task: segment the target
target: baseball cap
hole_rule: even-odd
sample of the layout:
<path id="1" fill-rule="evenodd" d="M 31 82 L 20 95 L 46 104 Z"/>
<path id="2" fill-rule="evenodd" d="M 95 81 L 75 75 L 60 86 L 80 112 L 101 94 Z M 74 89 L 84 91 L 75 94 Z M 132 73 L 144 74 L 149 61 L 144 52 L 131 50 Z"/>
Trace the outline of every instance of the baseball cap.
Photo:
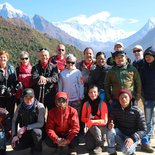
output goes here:
<path id="1" fill-rule="evenodd" d="M 133 49 L 134 50 L 138 50 L 143 51 L 143 47 L 140 45 L 135 45 Z"/>
<path id="2" fill-rule="evenodd" d="M 112 55 L 113 58 L 119 55 L 121 55 L 125 56 L 127 54 L 123 51 L 115 51 L 117 52 L 113 52 Z"/>
<path id="3" fill-rule="evenodd" d="M 32 88 L 27 88 L 25 89 L 24 90 L 23 95 L 24 97 L 29 96 L 34 97 L 35 96 L 34 91 Z"/>
<path id="4" fill-rule="evenodd" d="M 124 46 L 122 42 L 116 42 L 114 46 L 115 48 L 116 45 L 120 45 L 123 49 L 124 47 Z"/>

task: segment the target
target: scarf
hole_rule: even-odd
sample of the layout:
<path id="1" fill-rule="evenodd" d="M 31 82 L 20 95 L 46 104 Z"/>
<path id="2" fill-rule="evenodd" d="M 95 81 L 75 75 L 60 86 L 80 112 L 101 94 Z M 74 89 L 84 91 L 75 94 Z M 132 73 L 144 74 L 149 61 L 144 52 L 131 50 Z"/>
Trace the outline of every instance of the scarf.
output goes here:
<path id="1" fill-rule="evenodd" d="M 98 109 L 98 107 L 100 102 L 100 98 L 99 97 L 96 99 L 92 101 L 89 97 L 89 101 L 91 108 L 91 112 L 94 117 L 97 113 Z"/>
<path id="2" fill-rule="evenodd" d="M 91 66 L 92 66 L 93 62 L 87 62 L 85 61 L 84 63 L 89 70 L 90 70 Z"/>
<path id="3" fill-rule="evenodd" d="M 65 68 L 66 62 L 66 58 L 65 57 L 62 59 L 61 59 L 57 56 L 56 55 L 56 60 L 58 69 L 61 71 L 63 71 Z"/>
<path id="4" fill-rule="evenodd" d="M 31 110 L 29 109 L 33 108 L 35 102 L 34 101 L 30 104 L 32 105 L 27 105 L 27 104 L 23 102 L 23 107 L 28 110 Z"/>
<path id="5" fill-rule="evenodd" d="M 45 63 L 40 63 L 42 68 L 45 69 L 47 67 L 48 63 L 49 62 Z"/>
<path id="6" fill-rule="evenodd" d="M 30 62 L 28 65 L 24 65 L 21 63 L 19 67 L 19 72 L 29 74 L 31 74 L 32 66 L 31 67 Z"/>

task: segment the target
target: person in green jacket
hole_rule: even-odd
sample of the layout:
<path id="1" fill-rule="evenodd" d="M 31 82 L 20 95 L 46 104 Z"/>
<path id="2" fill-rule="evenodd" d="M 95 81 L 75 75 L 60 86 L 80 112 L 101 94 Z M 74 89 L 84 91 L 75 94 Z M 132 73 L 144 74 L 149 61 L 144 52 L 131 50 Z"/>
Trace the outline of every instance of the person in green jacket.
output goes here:
<path id="1" fill-rule="evenodd" d="M 133 96 L 133 100 L 135 101 L 136 105 L 141 97 L 141 82 L 139 74 L 136 68 L 129 63 L 127 59 L 126 53 L 123 51 L 117 51 L 113 53 L 112 52 L 112 57 L 113 57 L 116 64 L 116 65 L 111 68 L 106 75 L 105 80 L 105 88 L 106 98 L 108 102 L 111 106 L 112 107 L 117 103 L 119 92 L 122 89 L 127 89 L 131 91 Z"/>

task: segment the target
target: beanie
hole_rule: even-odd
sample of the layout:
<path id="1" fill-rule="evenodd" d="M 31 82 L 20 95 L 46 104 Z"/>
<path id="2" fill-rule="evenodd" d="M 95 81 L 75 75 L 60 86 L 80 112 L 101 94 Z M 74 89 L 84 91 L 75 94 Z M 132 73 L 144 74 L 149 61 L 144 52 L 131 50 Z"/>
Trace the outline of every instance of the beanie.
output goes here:
<path id="1" fill-rule="evenodd" d="M 151 47 L 147 48 L 144 53 L 144 57 L 147 55 L 151 55 L 155 57 L 155 47 L 154 49 L 151 45 Z"/>
<path id="2" fill-rule="evenodd" d="M 130 98 L 131 101 L 132 99 L 132 94 L 130 90 L 126 89 L 121 89 L 119 93 L 119 96 L 124 93 L 128 94 Z"/>

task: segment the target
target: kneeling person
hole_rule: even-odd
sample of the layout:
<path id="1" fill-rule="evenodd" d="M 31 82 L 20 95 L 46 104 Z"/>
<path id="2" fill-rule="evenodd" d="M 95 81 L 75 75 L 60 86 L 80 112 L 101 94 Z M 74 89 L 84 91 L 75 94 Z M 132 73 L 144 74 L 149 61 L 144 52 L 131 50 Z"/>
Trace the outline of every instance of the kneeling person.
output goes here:
<path id="1" fill-rule="evenodd" d="M 29 88 L 28 88 L 24 90 L 23 97 L 23 102 L 20 104 L 18 106 L 13 118 L 12 125 L 12 146 L 15 151 L 17 151 L 25 149 L 31 147 L 31 152 L 35 154 L 36 153 L 38 154 L 42 152 L 42 129 L 44 124 L 45 110 L 44 105 L 35 99 L 34 93 L 33 89 Z M 17 130 L 18 128 L 18 123 L 21 129 Z"/>

